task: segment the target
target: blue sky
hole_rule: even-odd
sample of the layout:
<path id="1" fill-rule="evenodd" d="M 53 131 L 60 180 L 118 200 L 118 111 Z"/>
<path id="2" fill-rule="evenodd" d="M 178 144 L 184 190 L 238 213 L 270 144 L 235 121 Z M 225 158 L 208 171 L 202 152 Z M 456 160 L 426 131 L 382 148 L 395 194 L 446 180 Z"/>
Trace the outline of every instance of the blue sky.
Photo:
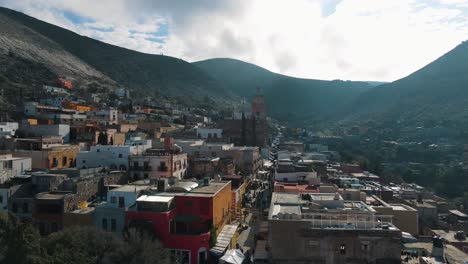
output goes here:
<path id="1" fill-rule="evenodd" d="M 468 0 L 258 0 L 196 0 L 186 1 L 178 0 L 21 0 L 0 0 L 0 6 L 8 7 L 87 36 L 116 45 L 148 53 L 165 54 L 191 61 L 220 57 L 229 57 L 244 60 L 261 66 L 273 71 L 298 77 L 326 79 L 392 81 L 406 76 L 434 60 L 468 38 Z"/>

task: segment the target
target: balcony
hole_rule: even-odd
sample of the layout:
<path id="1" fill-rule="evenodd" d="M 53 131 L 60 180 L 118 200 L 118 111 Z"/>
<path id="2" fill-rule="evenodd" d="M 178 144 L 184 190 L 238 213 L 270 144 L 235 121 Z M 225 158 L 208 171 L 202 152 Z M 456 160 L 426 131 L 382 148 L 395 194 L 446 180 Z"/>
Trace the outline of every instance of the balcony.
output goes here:
<path id="1" fill-rule="evenodd" d="M 166 166 L 159 166 L 158 168 L 158 172 L 168 172 L 168 167 Z"/>
<path id="2" fill-rule="evenodd" d="M 145 171 L 147 172 L 152 171 L 152 166 L 130 166 L 130 170 L 133 171 Z"/>

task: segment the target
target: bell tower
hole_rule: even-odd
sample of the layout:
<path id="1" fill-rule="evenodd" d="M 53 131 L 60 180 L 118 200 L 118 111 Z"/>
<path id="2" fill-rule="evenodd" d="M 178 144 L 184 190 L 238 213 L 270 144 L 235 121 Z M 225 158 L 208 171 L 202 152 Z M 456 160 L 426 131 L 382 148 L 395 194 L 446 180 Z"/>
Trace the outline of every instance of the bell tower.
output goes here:
<path id="1" fill-rule="evenodd" d="M 260 118 L 264 119 L 266 116 L 265 110 L 265 106 L 264 97 L 259 87 L 257 87 L 257 91 L 256 94 L 253 99 L 252 104 L 252 116 L 255 116 L 256 118 Z"/>

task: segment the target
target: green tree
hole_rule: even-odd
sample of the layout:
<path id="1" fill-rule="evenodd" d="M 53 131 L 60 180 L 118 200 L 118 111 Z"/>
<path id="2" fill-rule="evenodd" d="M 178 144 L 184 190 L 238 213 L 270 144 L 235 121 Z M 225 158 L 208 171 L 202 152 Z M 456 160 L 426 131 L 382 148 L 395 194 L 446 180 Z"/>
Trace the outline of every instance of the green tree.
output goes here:
<path id="1" fill-rule="evenodd" d="M 69 264 L 102 263 L 112 263 L 111 260 L 116 254 L 116 250 L 122 246 L 121 243 L 113 234 L 98 230 L 92 227 L 74 227 L 49 235 L 45 240 L 43 244 L 49 256 L 50 264 L 58 264 L 65 263 Z"/>
<path id="2" fill-rule="evenodd" d="M 29 264 L 39 264 L 48 263 L 43 253 L 40 243 L 40 236 L 37 230 L 33 226 L 28 223 L 23 223 L 13 215 L 5 216 L 7 215 L 0 215 L 0 263 Z"/>
<path id="3" fill-rule="evenodd" d="M 124 236 L 125 240 L 123 247 L 121 247 L 112 259 L 112 263 L 121 264 L 166 264 L 171 263 L 169 252 L 163 248 L 161 244 L 154 234 L 150 226 L 146 225 L 135 226 L 130 228 L 126 231 Z"/>

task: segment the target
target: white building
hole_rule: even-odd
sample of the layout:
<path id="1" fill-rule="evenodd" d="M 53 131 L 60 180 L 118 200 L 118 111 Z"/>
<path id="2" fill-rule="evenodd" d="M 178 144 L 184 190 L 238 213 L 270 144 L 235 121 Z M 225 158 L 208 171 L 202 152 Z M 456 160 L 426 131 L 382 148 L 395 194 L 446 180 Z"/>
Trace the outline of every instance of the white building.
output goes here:
<path id="1" fill-rule="evenodd" d="M 0 136 L 14 136 L 16 132 L 16 131 L 19 127 L 18 123 L 16 122 L 0 122 Z"/>
<path id="2" fill-rule="evenodd" d="M 63 143 L 65 144 L 69 143 L 70 137 L 70 126 L 66 124 L 55 124 L 53 125 L 28 125 L 22 126 L 20 130 L 25 133 L 26 133 L 28 137 L 29 135 L 37 137 L 54 137 L 58 136 L 62 138 L 63 139 Z"/>
<path id="3" fill-rule="evenodd" d="M 12 177 L 24 175 L 27 170 L 31 170 L 32 162 L 31 158 L 27 157 L 14 157 L 10 154 L 5 155 L 0 155 L 0 184 L 5 182 Z"/>
<path id="4" fill-rule="evenodd" d="M 222 138 L 223 129 L 211 128 L 196 128 L 196 133 L 198 138 L 206 139 L 217 138 Z"/>
<path id="5" fill-rule="evenodd" d="M 148 149 L 152 148 L 152 140 L 150 139 L 143 139 L 140 137 L 131 137 L 131 138 L 125 141 L 125 146 L 130 146 L 130 151 L 131 155 L 137 155 L 141 154 Z"/>
<path id="6" fill-rule="evenodd" d="M 175 140 L 176 144 L 186 153 L 191 157 L 220 157 L 224 154 L 222 152 L 234 147 L 234 144 L 220 143 L 207 143 L 202 140 Z"/>
<path id="7" fill-rule="evenodd" d="M 153 149 L 149 149 L 140 155 L 129 156 L 129 175 L 134 179 L 158 179 L 161 177 L 169 177 L 173 176 L 179 179 L 182 179 L 186 176 L 188 164 L 187 158 L 187 154 L 177 150 Z"/>
<path id="8" fill-rule="evenodd" d="M 77 160 L 76 164 L 77 168 L 89 168 L 102 167 L 119 170 L 127 170 L 128 166 L 128 160 L 130 153 L 130 146 L 103 145 L 91 146 L 90 151 L 81 151 L 77 153 Z"/>

